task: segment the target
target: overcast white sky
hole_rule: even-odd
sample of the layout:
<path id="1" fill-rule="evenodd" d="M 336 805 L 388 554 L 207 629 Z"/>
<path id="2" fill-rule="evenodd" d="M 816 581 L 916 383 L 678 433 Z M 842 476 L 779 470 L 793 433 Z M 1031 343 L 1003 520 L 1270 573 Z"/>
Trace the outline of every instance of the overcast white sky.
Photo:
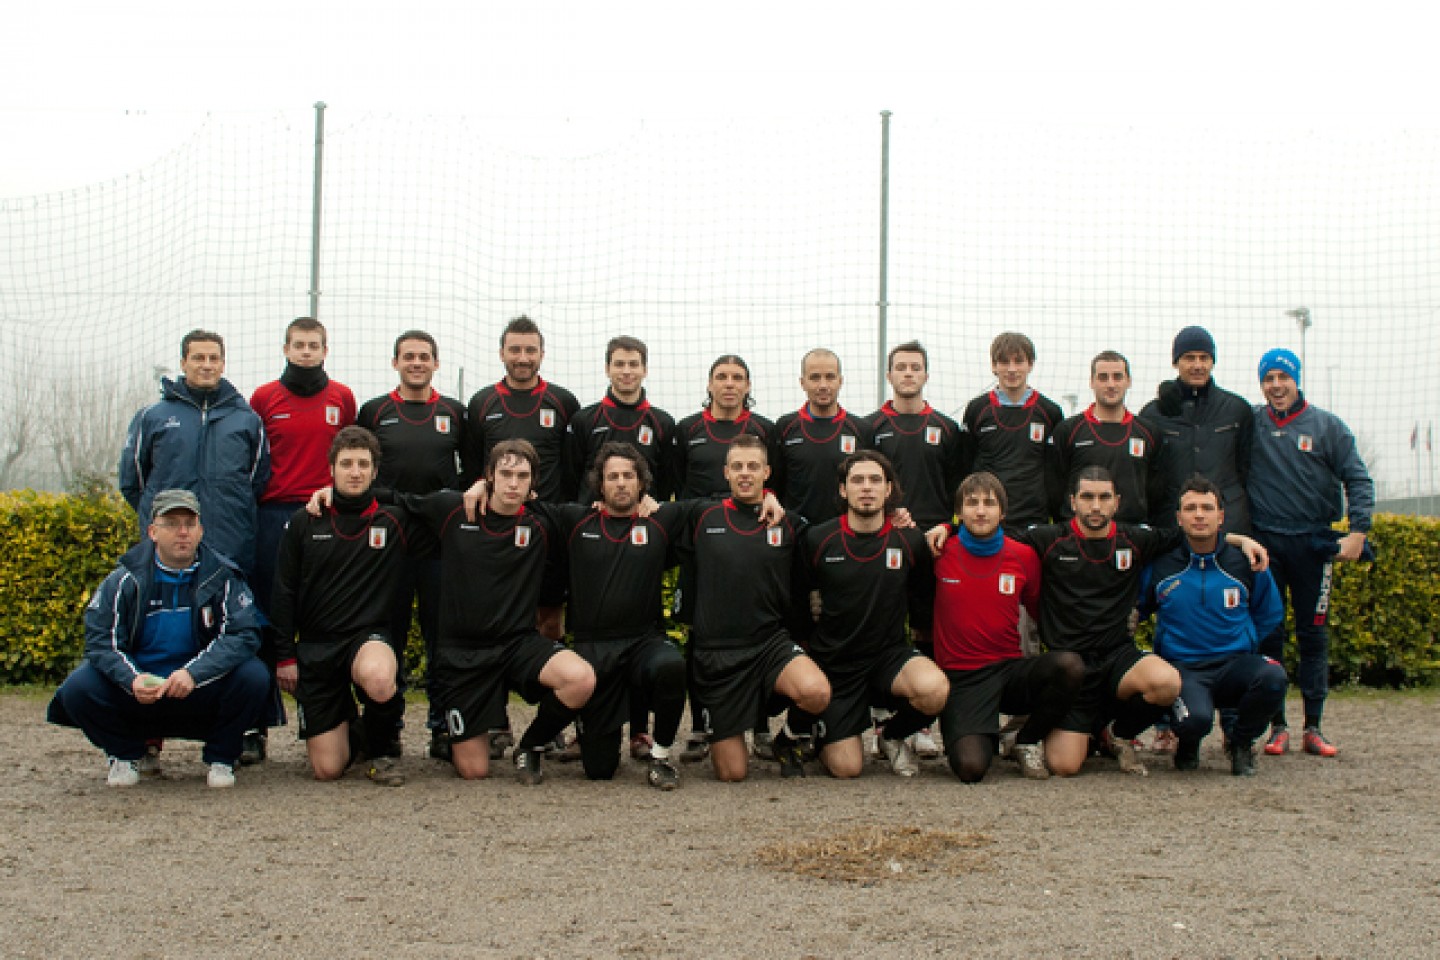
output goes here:
<path id="1" fill-rule="evenodd" d="M 590 118 L 654 118 L 868 112 L 938 113 L 984 121 L 1099 121 L 1141 125 L 1355 127 L 1433 127 L 1440 121 L 1431 99 L 1440 85 L 1429 25 L 1415 20 L 1423 5 L 1276 3 L 951 4 L 677 3 L 417 2 L 262 0 L 241 5 L 149 0 L 121 4 L 91 0 L 22 0 L 8 5 L 0 52 L 0 196 L 68 188 L 129 170 L 170 148 L 204 111 L 302 109 L 321 99 L 350 111 Z"/>

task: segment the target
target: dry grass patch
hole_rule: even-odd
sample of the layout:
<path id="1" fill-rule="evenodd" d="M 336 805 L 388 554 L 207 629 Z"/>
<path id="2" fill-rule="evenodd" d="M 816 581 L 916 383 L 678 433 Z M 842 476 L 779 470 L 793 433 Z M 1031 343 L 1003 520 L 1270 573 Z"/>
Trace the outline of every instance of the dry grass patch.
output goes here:
<path id="1" fill-rule="evenodd" d="M 965 833 L 905 826 L 867 826 L 816 839 L 779 841 L 760 848 L 756 855 L 760 863 L 771 868 L 817 879 L 864 884 L 936 874 L 954 876 L 989 868 L 989 855 L 982 851 L 994 843 L 992 836 L 975 832 Z"/>

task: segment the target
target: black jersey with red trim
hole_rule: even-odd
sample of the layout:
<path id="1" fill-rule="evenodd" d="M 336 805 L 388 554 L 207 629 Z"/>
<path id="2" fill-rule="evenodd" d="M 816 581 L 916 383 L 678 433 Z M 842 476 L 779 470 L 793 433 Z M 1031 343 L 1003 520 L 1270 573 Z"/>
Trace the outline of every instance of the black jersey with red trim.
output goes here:
<path id="1" fill-rule="evenodd" d="M 319 642 L 346 639 L 389 623 L 393 597 L 403 579 L 410 548 L 405 512 L 397 507 L 378 506 L 372 498 L 365 505 L 334 505 L 317 518 L 301 508 L 292 515 L 281 541 L 269 615 L 276 632 L 276 658 L 282 662 L 295 659 L 295 639 Z"/>
<path id="2" fill-rule="evenodd" d="M 425 496 L 400 496 L 400 503 L 439 538 L 442 567 L 438 646 L 472 648 L 498 646 L 535 629 L 535 611 L 546 579 L 556 577 L 555 552 L 556 532 L 547 504 L 531 503 L 511 517 L 492 512 L 478 516 L 473 523 L 466 518 L 460 493 L 443 491 Z"/>
<path id="3" fill-rule="evenodd" d="M 1051 438 L 1064 419 L 1062 409 L 1034 389 L 1023 404 L 1015 406 L 1004 405 L 997 391 L 992 390 L 975 398 L 967 405 L 962 418 L 963 437 L 961 471 L 963 476 L 980 471 L 988 471 L 998 477 L 1005 489 L 1007 501 L 1006 526 L 1012 528 L 1050 522 L 1051 498 L 1047 462 L 1052 455 Z"/>
<path id="4" fill-rule="evenodd" d="M 566 443 L 566 468 L 570 476 L 569 487 L 577 491 L 576 502 L 588 505 L 598 499 L 598 492 L 589 486 L 587 478 L 595 457 L 602 445 L 608 442 L 628 442 L 645 458 L 652 474 L 652 482 L 647 492 L 658 501 L 668 500 L 673 492 L 673 485 L 669 476 L 670 447 L 676 424 L 667 412 L 651 405 L 642 392 L 641 399 L 635 404 L 623 403 L 608 389 L 606 396 L 599 402 L 580 410 L 570 421 Z"/>
<path id="5" fill-rule="evenodd" d="M 503 380 L 480 389 L 472 397 L 468 405 L 467 450 L 468 479 L 477 479 L 482 475 L 491 449 L 502 440 L 526 440 L 534 446 L 540 461 L 540 475 L 534 483 L 539 500 L 555 503 L 572 501 L 574 492 L 569 486 L 564 464 L 565 437 L 570 422 L 580 407 L 572 393 L 562 387 L 538 378 L 538 384 L 529 390 L 510 388 Z"/>
<path id="6" fill-rule="evenodd" d="M 773 466 L 777 458 L 775 447 L 775 426 L 769 420 L 748 410 L 744 411 L 734 420 L 718 420 L 706 409 L 681 420 L 676 426 L 671 447 L 672 455 L 670 475 L 677 489 L 676 499 L 685 500 L 726 496 L 730 490 L 723 471 L 730 444 L 741 434 L 749 434 L 760 438 L 767 448 L 768 461 Z"/>
<path id="7" fill-rule="evenodd" d="M 412 401 L 402 398 L 397 390 L 366 402 L 357 414 L 356 423 L 374 433 L 380 442 L 382 453 L 377 485 L 405 493 L 419 494 L 457 487 L 464 469 L 463 455 L 466 430 L 464 410 L 459 401 L 432 390 L 428 401 Z"/>
<path id="8" fill-rule="evenodd" d="M 797 511 L 812 524 L 831 520 L 839 515 L 837 467 L 845 457 L 870 446 L 870 430 L 865 422 L 839 408 L 835 416 L 827 418 L 814 417 L 807 404 L 797 411 L 783 415 L 776 423 L 778 456 L 771 462 L 772 474 L 769 485 L 786 509 Z"/>
<path id="9" fill-rule="evenodd" d="M 965 475 L 961 472 L 962 441 L 959 424 L 927 403 L 919 413 L 899 413 L 891 401 L 887 401 L 881 408 L 867 418 L 872 434 L 872 446 L 891 460 L 903 495 L 902 502 L 922 530 L 952 519 L 955 490 Z"/>
<path id="10" fill-rule="evenodd" d="M 803 517 L 789 511 L 778 525 L 768 528 L 759 520 L 760 505 L 739 504 L 729 498 L 718 502 L 691 501 L 679 504 L 687 515 L 682 549 L 693 558 L 696 572 L 695 598 L 690 607 L 694 617 L 691 639 L 698 649 L 743 648 L 761 644 L 783 629 L 790 607 L 798 537 L 805 525 Z"/>
<path id="11" fill-rule="evenodd" d="M 806 529 L 801 539 L 801 566 L 804 588 L 821 592 L 822 614 L 808 645 L 811 653 L 823 667 L 864 661 L 885 650 L 909 645 L 905 622 L 912 610 L 930 620 L 925 608 L 932 593 L 932 567 L 930 554 L 919 528 L 897 529 L 887 520 L 879 532 L 857 533 L 850 526 L 846 515 Z"/>
<path id="12" fill-rule="evenodd" d="M 571 577 L 566 626 L 578 642 L 630 639 L 661 629 L 663 573 L 673 564 L 673 554 L 684 528 L 685 507 L 668 501 L 648 517 L 617 516 L 581 505 L 563 505 L 552 511 L 566 546 Z"/>
<path id="13" fill-rule="evenodd" d="M 1123 523 L 1145 523 L 1150 519 L 1152 507 L 1159 506 L 1164 496 L 1165 474 L 1162 463 L 1162 436 L 1154 424 L 1127 411 L 1121 421 L 1101 421 L 1096 418 L 1093 406 L 1063 421 L 1057 429 L 1053 440 L 1052 491 L 1055 519 L 1060 520 L 1074 517 L 1068 500 L 1076 473 L 1090 465 L 1104 467 L 1112 475 L 1120 502 L 1115 519 Z"/>
<path id="14" fill-rule="evenodd" d="M 1067 523 L 1036 526 L 1018 533 L 1014 539 L 1033 548 L 1040 557 L 1042 574 L 1039 624 L 1042 640 L 1051 651 L 1073 651 L 1092 659 L 1102 657 L 1118 647 L 1133 644 L 1128 622 L 1137 601 L 1143 569 L 1157 557 L 1179 545 L 1179 531 L 1163 531 L 1143 525 L 1112 523 L 1107 537 L 1088 540 L 1074 519 Z"/>

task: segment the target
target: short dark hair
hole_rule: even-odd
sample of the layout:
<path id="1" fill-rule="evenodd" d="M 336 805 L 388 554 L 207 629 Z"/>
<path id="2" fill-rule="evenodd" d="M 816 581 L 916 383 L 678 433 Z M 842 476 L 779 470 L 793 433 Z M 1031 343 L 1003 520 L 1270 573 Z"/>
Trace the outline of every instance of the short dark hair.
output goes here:
<path id="1" fill-rule="evenodd" d="M 538 455 L 533 445 L 529 441 L 518 439 L 507 439 L 499 442 L 492 448 L 487 458 L 485 473 L 486 479 L 493 482 L 498 465 L 506 458 L 522 459 L 529 463 L 532 474 L 532 488 L 539 483 L 540 464 Z"/>
<path id="2" fill-rule="evenodd" d="M 1117 351 L 1108 349 L 1102 351 L 1092 359 L 1091 368 L 1091 377 L 1095 375 L 1096 369 L 1099 362 L 1119 362 L 1124 365 L 1125 373 L 1128 378 L 1131 375 L 1130 366 L 1127 358 Z"/>
<path id="3" fill-rule="evenodd" d="M 928 350 L 917 340 L 911 340 L 893 347 L 887 355 L 887 371 L 893 369 L 895 355 L 902 352 L 913 353 L 920 353 L 924 367 L 928 372 Z"/>
<path id="4" fill-rule="evenodd" d="M 526 315 L 522 314 L 510 320 L 503 330 L 500 339 L 500 348 L 504 348 L 506 337 L 511 334 L 528 335 L 532 334 L 539 337 L 541 350 L 544 348 L 544 336 L 536 323 Z"/>
<path id="5" fill-rule="evenodd" d="M 766 463 L 769 464 L 769 451 L 767 445 L 758 437 L 752 434 L 742 433 L 734 438 L 730 443 L 729 448 L 726 452 L 726 458 L 727 462 L 730 453 L 737 449 L 757 449 L 764 454 Z"/>
<path id="6" fill-rule="evenodd" d="M 642 364 L 648 366 L 648 350 L 646 344 L 636 337 L 625 335 L 613 337 L 607 344 L 605 360 L 607 366 L 611 361 L 615 352 L 621 350 L 638 352 L 641 356 Z"/>
<path id="7" fill-rule="evenodd" d="M 370 452 L 374 464 L 378 467 L 383 454 L 378 439 L 369 429 L 356 425 L 351 425 L 343 428 L 336 434 L 329 449 L 328 458 L 330 466 L 334 466 L 339 456 L 343 451 L 353 449 L 363 449 Z"/>
<path id="8" fill-rule="evenodd" d="M 653 479 L 651 470 L 648 462 L 631 443 L 620 441 L 606 441 L 599 449 L 588 471 L 587 484 L 598 496 L 601 492 L 606 462 L 612 458 L 621 458 L 631 462 L 634 467 L 640 486 L 640 492 L 642 496 L 647 492 Z"/>
<path id="9" fill-rule="evenodd" d="M 987 471 L 980 471 L 971 474 L 964 479 L 957 489 L 955 497 L 955 512 L 959 514 L 965 500 L 971 495 L 990 494 L 994 496 L 1000 508 L 1003 517 L 1008 511 L 1008 497 L 1003 484 L 995 474 Z"/>
<path id="10" fill-rule="evenodd" d="M 886 480 L 892 487 L 891 492 L 884 505 L 887 511 L 893 510 L 903 503 L 903 492 L 892 463 L 883 453 L 875 450 L 860 450 L 843 458 L 837 467 L 838 486 L 844 486 L 852 469 L 857 465 L 863 463 L 873 463 L 880 467 Z M 837 490 L 836 500 L 843 500 Z"/>
<path id="11" fill-rule="evenodd" d="M 222 360 L 225 356 L 225 346 L 223 338 L 217 333 L 201 329 L 195 329 L 186 334 L 182 339 L 182 361 L 188 358 L 189 347 L 195 342 L 213 342 L 219 346 Z"/>
<path id="12" fill-rule="evenodd" d="M 715 370 L 722 365 L 739 365 L 745 372 L 747 379 L 751 379 L 751 372 L 745 361 L 739 356 L 735 354 L 724 354 L 719 357 L 711 364 L 707 376 L 707 380 L 714 375 Z M 754 400 L 748 390 L 743 402 L 743 408 L 747 410 L 754 406 Z M 713 404 L 713 399 L 707 388 L 706 398 L 701 405 L 707 409 Z"/>
<path id="13" fill-rule="evenodd" d="M 309 317 L 298 317 L 288 324 L 285 333 L 285 344 L 289 344 L 291 335 L 294 331 L 311 332 L 319 332 L 321 338 L 322 346 L 328 345 L 327 331 L 323 324 L 315 318 Z"/>
<path id="14" fill-rule="evenodd" d="M 1223 510 L 1225 506 L 1225 500 L 1221 488 L 1211 480 L 1197 473 L 1193 475 L 1182 484 L 1177 499 L 1177 508 L 1179 500 L 1183 498 L 1186 493 L 1213 494 L 1218 508 Z"/>
<path id="15" fill-rule="evenodd" d="M 1114 477 L 1105 467 L 1091 464 L 1082 468 L 1074 475 L 1069 491 L 1072 495 L 1076 493 L 1081 482 L 1086 481 L 1110 483 L 1114 488 Z"/>
<path id="16" fill-rule="evenodd" d="M 411 340 L 417 340 L 425 342 L 431 347 L 433 360 L 439 361 L 438 345 L 434 337 L 427 332 L 415 328 L 404 332 L 397 337 L 394 344 L 394 358 L 399 359 L 402 341 Z"/>
<path id="17" fill-rule="evenodd" d="M 1001 362 L 1016 354 L 1021 355 L 1025 360 L 1033 365 L 1036 359 L 1036 353 L 1034 345 L 1030 338 L 1022 333 L 1007 331 L 1002 333 L 995 337 L 991 344 L 990 353 L 992 364 Z"/>

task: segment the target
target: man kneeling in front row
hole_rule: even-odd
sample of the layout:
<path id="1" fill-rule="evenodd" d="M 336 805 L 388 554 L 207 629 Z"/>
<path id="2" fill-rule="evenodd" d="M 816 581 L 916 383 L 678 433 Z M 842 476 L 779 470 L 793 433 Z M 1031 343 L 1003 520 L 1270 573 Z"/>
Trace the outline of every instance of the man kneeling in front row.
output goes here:
<path id="1" fill-rule="evenodd" d="M 108 785 L 129 788 L 140 780 L 139 762 L 149 739 L 170 738 L 203 740 L 202 761 L 208 765 L 207 783 L 214 788 L 233 787 L 244 732 L 257 724 L 270 687 L 268 670 L 259 659 L 260 622 L 251 593 L 233 562 L 201 544 L 200 502 L 189 490 L 169 489 L 154 496 L 147 540 L 132 548 L 93 594 L 85 614 L 85 660 L 57 690 L 46 715 L 49 722 L 77 727 L 109 757 Z"/>

